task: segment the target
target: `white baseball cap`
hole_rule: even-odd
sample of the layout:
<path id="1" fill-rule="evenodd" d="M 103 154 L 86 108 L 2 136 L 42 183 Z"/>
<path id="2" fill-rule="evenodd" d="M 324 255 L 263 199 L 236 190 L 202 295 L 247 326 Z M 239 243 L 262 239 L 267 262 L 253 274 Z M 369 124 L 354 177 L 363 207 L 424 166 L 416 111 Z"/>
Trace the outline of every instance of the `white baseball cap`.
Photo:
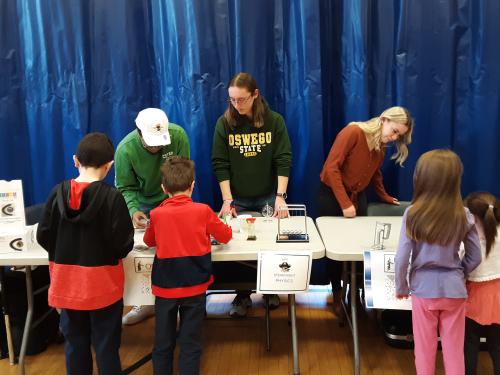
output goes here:
<path id="1" fill-rule="evenodd" d="M 168 131 L 169 121 L 164 111 L 157 108 L 147 108 L 140 111 L 135 121 L 136 125 L 140 130 L 145 143 L 149 146 L 160 146 L 169 145 L 171 142 L 170 136 Z"/>

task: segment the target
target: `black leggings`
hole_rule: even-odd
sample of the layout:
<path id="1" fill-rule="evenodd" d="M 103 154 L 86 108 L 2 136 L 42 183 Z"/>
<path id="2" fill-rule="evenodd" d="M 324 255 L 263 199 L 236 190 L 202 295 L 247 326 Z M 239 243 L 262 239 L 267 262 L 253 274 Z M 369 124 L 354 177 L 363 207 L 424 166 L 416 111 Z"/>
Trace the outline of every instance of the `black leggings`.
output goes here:
<path id="1" fill-rule="evenodd" d="M 472 319 L 466 318 L 465 334 L 464 351 L 466 375 L 477 375 L 477 362 L 480 345 L 480 338 L 485 337 L 487 341 L 487 347 L 493 363 L 494 375 L 500 375 L 500 324 L 485 325 L 481 325 Z"/>
<path id="2" fill-rule="evenodd" d="M 342 208 L 340 206 L 330 187 L 321 182 L 320 184 L 319 199 L 319 216 L 343 216 Z M 341 289 L 341 281 L 343 262 L 328 259 L 328 272 L 333 292 L 340 291 Z M 356 216 L 367 216 L 367 201 L 364 191 L 357 194 L 357 201 Z"/>

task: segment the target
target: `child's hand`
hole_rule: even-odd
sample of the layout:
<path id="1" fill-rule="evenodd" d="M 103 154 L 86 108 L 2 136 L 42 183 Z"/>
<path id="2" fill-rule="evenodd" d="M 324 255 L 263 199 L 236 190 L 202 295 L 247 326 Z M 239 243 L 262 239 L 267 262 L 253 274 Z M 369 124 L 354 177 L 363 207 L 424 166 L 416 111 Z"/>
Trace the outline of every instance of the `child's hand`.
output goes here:
<path id="1" fill-rule="evenodd" d="M 395 295 L 396 299 L 406 299 L 410 296 L 407 294 L 398 294 L 396 293 Z"/>

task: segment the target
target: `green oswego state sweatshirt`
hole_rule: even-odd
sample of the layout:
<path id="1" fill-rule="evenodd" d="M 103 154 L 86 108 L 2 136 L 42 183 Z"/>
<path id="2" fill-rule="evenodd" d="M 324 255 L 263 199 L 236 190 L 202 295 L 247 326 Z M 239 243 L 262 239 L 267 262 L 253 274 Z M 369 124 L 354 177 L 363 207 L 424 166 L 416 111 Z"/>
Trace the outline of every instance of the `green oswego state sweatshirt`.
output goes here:
<path id="1" fill-rule="evenodd" d="M 231 130 L 222 115 L 218 120 L 215 128 L 212 153 L 212 165 L 218 182 L 229 180 L 232 194 L 236 198 L 255 198 L 271 194 L 277 190 L 277 176 L 289 176 L 292 160 L 291 145 L 283 117 L 277 113 L 267 109 L 264 119 L 264 127 L 256 128 L 245 118 L 235 129 Z"/>
<path id="2" fill-rule="evenodd" d="M 170 123 L 168 128 L 171 139 L 171 144 L 163 147 L 161 151 L 155 154 L 151 154 L 143 146 L 137 131 L 133 130 L 120 142 L 116 150 L 115 157 L 115 183 L 116 187 L 124 196 L 130 215 L 131 215 L 140 209 L 141 204 L 149 206 L 157 206 L 167 197 L 163 192 L 161 188 L 161 173 L 160 169 L 165 160 L 170 156 L 179 155 L 188 158 L 190 157 L 190 151 L 188 138 L 183 128 L 178 125 Z"/>

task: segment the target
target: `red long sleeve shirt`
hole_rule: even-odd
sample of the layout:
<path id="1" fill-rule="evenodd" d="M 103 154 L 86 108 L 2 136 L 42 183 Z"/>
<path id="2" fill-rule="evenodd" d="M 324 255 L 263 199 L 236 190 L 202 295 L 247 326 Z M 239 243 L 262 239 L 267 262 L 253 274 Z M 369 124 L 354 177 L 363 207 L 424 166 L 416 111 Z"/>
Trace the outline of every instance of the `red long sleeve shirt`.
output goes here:
<path id="1" fill-rule="evenodd" d="M 232 229 L 221 221 L 208 205 L 200 203 L 195 203 L 187 195 L 178 195 L 170 198 L 161 203 L 159 207 L 152 210 L 150 216 L 150 225 L 146 231 L 144 237 L 145 244 L 151 247 L 156 246 L 156 253 L 153 265 L 152 276 L 152 291 L 155 296 L 166 298 L 184 298 L 204 293 L 213 281 L 211 258 L 211 234 L 219 243 L 227 243 L 232 237 Z"/>
<path id="2" fill-rule="evenodd" d="M 392 203 L 393 199 L 386 192 L 383 183 L 380 168 L 384 159 L 384 150 L 369 150 L 368 144 L 365 134 L 361 128 L 355 124 L 347 126 L 339 132 L 336 138 L 321 172 L 320 177 L 321 181 L 331 188 L 342 209 L 345 209 L 356 203 L 356 199 L 357 193 L 362 192 L 370 183 L 375 192 L 383 202 Z"/>

